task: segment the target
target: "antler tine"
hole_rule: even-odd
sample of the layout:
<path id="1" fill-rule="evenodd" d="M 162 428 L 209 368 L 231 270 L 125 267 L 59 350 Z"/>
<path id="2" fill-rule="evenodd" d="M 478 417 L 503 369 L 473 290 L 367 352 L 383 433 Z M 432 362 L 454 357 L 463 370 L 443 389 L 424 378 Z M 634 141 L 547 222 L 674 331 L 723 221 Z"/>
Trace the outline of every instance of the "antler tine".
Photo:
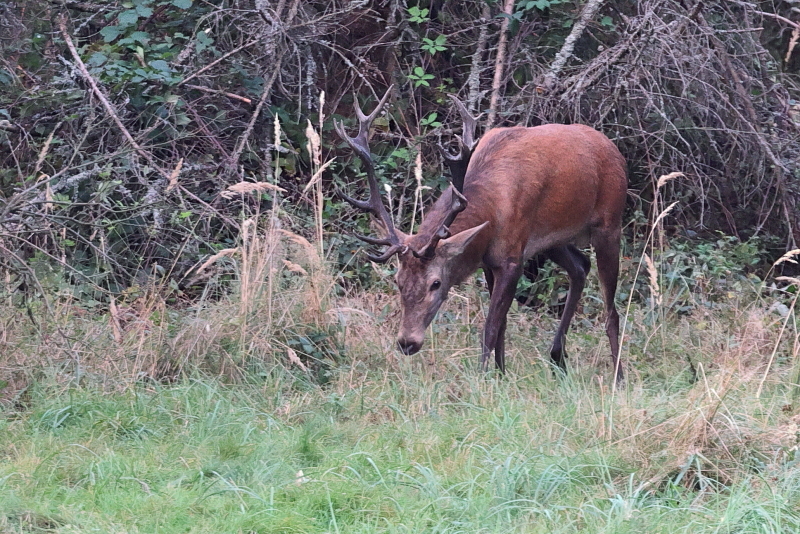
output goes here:
<path id="1" fill-rule="evenodd" d="M 477 143 L 475 136 L 477 121 L 480 115 L 473 117 L 469 112 L 463 102 L 462 102 L 454 95 L 450 94 L 448 95 L 456 106 L 462 118 L 463 126 L 463 136 L 460 140 L 462 145 L 471 153 Z"/>
<path id="2" fill-rule="evenodd" d="M 370 254 L 366 255 L 369 260 L 375 263 L 385 263 L 393 256 L 399 252 L 403 251 L 404 246 L 400 244 L 395 244 L 397 245 L 393 245 L 382 254 L 377 256 Z"/>
<path id="3" fill-rule="evenodd" d="M 390 245 L 393 243 L 387 238 L 376 238 L 356 233 L 355 232 L 354 236 L 358 239 L 372 245 L 378 245 L 383 246 Z"/>
<path id="4" fill-rule="evenodd" d="M 382 222 L 387 232 L 387 238 L 374 238 L 358 235 L 356 237 L 370 244 L 377 245 L 392 245 L 385 253 L 379 256 L 368 255 L 369 260 L 379 263 L 384 263 L 393 255 L 402 249 L 399 238 L 390 215 L 383 204 L 380 191 L 375 174 L 374 165 L 369 148 L 368 135 L 372 123 L 381 111 L 386 103 L 393 88 L 393 84 L 388 89 L 370 115 L 365 115 L 361 109 L 356 98 L 354 98 L 354 107 L 359 123 L 359 132 L 354 138 L 346 134 L 343 123 L 335 120 L 334 125 L 337 132 L 359 156 L 365 164 L 370 193 L 369 198 L 365 201 L 355 199 L 339 191 L 340 195 L 349 203 L 359 209 L 370 212 Z"/>
<path id="5" fill-rule="evenodd" d="M 433 258 L 437 244 L 440 240 L 450 237 L 449 227 L 455 219 L 458 214 L 466 209 L 468 202 L 461 192 L 454 187 L 450 189 L 452 194 L 450 207 L 436 232 L 432 235 L 427 244 L 418 250 L 412 250 L 412 253 L 419 258 Z"/>
<path id="6" fill-rule="evenodd" d="M 477 143 L 475 136 L 477 121 L 480 115 L 473 117 L 469 112 L 464 104 L 455 96 L 451 94 L 449 96 L 456 106 L 462 119 L 463 127 L 463 131 L 462 136 L 455 135 L 459 142 L 459 152 L 455 157 L 439 145 L 451 173 L 453 185 L 459 192 L 463 192 L 463 183 L 467 168 L 473 151 Z"/>

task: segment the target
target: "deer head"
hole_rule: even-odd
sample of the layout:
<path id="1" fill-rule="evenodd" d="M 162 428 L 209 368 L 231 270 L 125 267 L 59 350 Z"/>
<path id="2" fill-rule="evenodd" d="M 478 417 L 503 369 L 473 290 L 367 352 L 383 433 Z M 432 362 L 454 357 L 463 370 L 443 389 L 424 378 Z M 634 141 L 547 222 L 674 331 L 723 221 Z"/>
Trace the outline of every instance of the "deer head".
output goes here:
<path id="1" fill-rule="evenodd" d="M 422 346 L 425 331 L 446 298 L 450 288 L 461 281 L 473 271 L 477 258 L 467 258 L 470 245 L 489 222 L 484 223 L 451 235 L 449 228 L 458 214 L 467 208 L 467 200 L 463 194 L 464 179 L 471 155 L 476 145 L 475 132 L 477 121 L 459 100 L 450 95 L 458 109 L 463 121 L 463 134 L 458 139 L 460 151 L 454 156 L 442 148 L 445 160 L 451 171 L 452 185 L 442 195 L 422 223 L 420 233 L 408 236 L 396 229 L 382 202 L 367 139 L 370 126 L 386 102 L 391 91 L 391 86 L 371 114 L 366 117 L 355 100 L 355 109 L 359 122 L 359 132 L 354 138 L 347 135 L 342 124 L 335 122 L 337 132 L 359 156 L 365 164 L 370 195 L 367 201 L 354 199 L 340 192 L 341 196 L 354 207 L 372 213 L 379 221 L 385 236 L 380 238 L 359 235 L 355 236 L 369 244 L 388 247 L 382 254 L 366 256 L 373 262 L 384 263 L 397 254 L 399 261 L 398 271 L 395 277 L 400 294 L 402 314 L 398 343 L 400 350 L 406 354 L 416 353 Z"/>

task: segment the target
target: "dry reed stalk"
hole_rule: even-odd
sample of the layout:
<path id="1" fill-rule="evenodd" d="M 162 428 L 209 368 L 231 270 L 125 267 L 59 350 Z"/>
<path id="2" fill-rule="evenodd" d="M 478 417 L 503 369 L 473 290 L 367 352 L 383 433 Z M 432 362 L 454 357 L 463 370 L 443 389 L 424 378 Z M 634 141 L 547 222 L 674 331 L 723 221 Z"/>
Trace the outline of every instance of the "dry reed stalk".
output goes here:
<path id="1" fill-rule="evenodd" d="M 756 398 L 760 398 L 761 394 L 769 372 L 778 350 L 780 343 L 783 338 L 789 319 L 793 317 L 797 306 L 798 298 L 800 296 L 800 292 L 795 292 L 795 294 L 790 307 L 785 315 L 783 323 L 777 339 L 776 340 L 768 362 L 756 394 Z M 775 279 L 779 281 L 785 281 L 800 287 L 800 278 L 780 276 Z M 782 258 L 777 261 L 783 260 L 783 256 Z"/>
<path id="2" fill-rule="evenodd" d="M 116 305 L 115 297 L 111 296 L 109 302 L 109 317 L 114 339 L 117 344 L 121 345 L 123 341 L 122 332 L 122 328 L 120 322 L 119 315 L 119 311 Z"/>
<path id="3" fill-rule="evenodd" d="M 778 260 L 774 262 L 773 267 L 787 261 L 796 264 L 797 260 L 792 259 L 796 256 L 800 255 L 800 249 L 793 249 L 781 256 Z"/>
<path id="4" fill-rule="evenodd" d="M 660 176 L 657 181 L 657 185 L 656 190 L 660 190 L 665 184 L 672 180 L 680 177 L 684 177 L 684 173 L 677 171 L 664 175 Z"/>
<path id="5" fill-rule="evenodd" d="M 176 166 L 168 178 L 168 185 L 165 192 L 170 192 L 174 188 L 179 185 L 178 179 L 183 163 L 184 159 L 180 158 Z"/>
<path id="6" fill-rule="evenodd" d="M 318 234 L 320 257 L 324 256 L 323 236 L 323 220 L 324 200 L 321 177 L 323 172 L 330 164 L 334 160 L 330 160 L 318 168 L 315 174 L 319 174 L 319 178 L 316 182 L 317 192 L 317 202 Z M 325 95 L 325 92 L 321 90 L 319 98 L 319 132 L 323 133 Z M 318 142 L 316 149 L 319 153 L 318 161 L 322 161 L 321 148 L 321 142 Z"/>
<path id="7" fill-rule="evenodd" d="M 652 300 L 651 302 L 653 311 L 662 304 L 662 297 L 659 289 L 658 274 L 655 264 L 648 254 L 643 252 L 643 257 L 649 277 L 648 280 L 652 296 Z"/>
<path id="8" fill-rule="evenodd" d="M 662 211 L 658 212 L 659 202 L 659 191 L 665 184 L 674 179 L 684 176 L 682 172 L 673 172 L 666 175 L 662 175 L 656 182 L 654 189 L 654 213 L 658 213 L 652 223 L 643 247 L 644 251 L 648 250 L 648 247 L 652 248 L 652 243 L 655 232 L 658 232 L 660 245 L 660 252 L 663 252 L 663 232 L 659 230 L 661 222 L 679 202 L 675 201 Z M 645 252 L 643 258 L 647 257 L 646 261 L 640 261 L 637 266 L 632 283 L 632 287 L 634 287 L 639 277 L 643 264 L 646 265 L 649 273 L 649 283 L 651 290 L 655 289 L 659 304 L 661 303 L 661 295 L 657 283 L 657 270 L 655 264 Z M 625 335 L 627 330 L 634 292 L 630 290 L 624 314 L 620 333 L 620 341 L 619 358 L 618 362 L 622 362 L 622 349 L 625 345 Z M 612 392 L 612 401 L 616 394 L 616 387 Z M 613 423 L 613 416 L 610 421 Z"/>
<path id="9" fill-rule="evenodd" d="M 292 348 L 287 346 L 285 349 L 287 353 L 290 363 L 298 367 L 305 372 L 309 371 L 297 354 Z"/>
<path id="10" fill-rule="evenodd" d="M 34 175 L 38 174 L 45 159 L 52 143 L 55 134 L 59 128 L 63 125 L 63 121 L 59 121 L 56 125 L 51 131 L 41 149 L 37 158 L 33 172 L 30 174 Z"/>
<path id="11" fill-rule="evenodd" d="M 276 185 L 266 182 L 239 182 L 229 186 L 220 194 L 223 198 L 230 199 L 237 195 L 243 195 L 249 193 L 260 193 L 268 191 L 281 192 L 285 192 L 286 190 Z"/>
<path id="12" fill-rule="evenodd" d="M 271 255 L 269 256 L 267 270 L 268 274 L 267 301 L 268 314 L 267 315 L 267 332 L 272 332 L 273 324 L 273 307 L 274 287 L 272 273 L 273 269 Z M 280 120 L 278 114 L 274 115 L 274 136 L 273 147 L 275 154 L 275 163 L 273 179 L 276 184 L 279 178 L 280 158 L 281 130 Z M 277 191 L 273 201 L 270 217 L 268 231 L 268 241 L 273 242 L 278 238 L 275 234 L 277 217 L 278 198 Z"/>
<path id="13" fill-rule="evenodd" d="M 784 61 L 787 65 L 791 58 L 794 49 L 797 43 L 800 38 L 800 26 L 795 26 L 790 39 Z"/>
<path id="14" fill-rule="evenodd" d="M 320 135 L 315 130 L 310 120 L 308 120 L 305 133 L 307 139 L 307 143 L 306 147 L 312 164 L 313 173 L 311 178 L 305 187 L 303 193 L 307 192 L 310 188 L 314 187 L 314 215 L 317 245 L 319 249 L 319 256 L 324 257 L 323 211 L 324 205 L 324 198 L 322 188 L 322 174 L 329 167 L 333 160 L 322 163 L 322 152 Z M 325 98 L 324 91 L 320 93 L 319 103 L 320 113 L 320 133 L 322 130 L 322 125 L 324 120 L 323 109 Z"/>
<path id="15" fill-rule="evenodd" d="M 220 259 L 225 257 L 229 257 L 239 251 L 238 247 L 234 248 L 229 248 L 223 249 L 218 252 L 210 257 L 201 265 L 194 271 L 195 276 L 199 275 L 206 269 L 210 266 L 215 263 Z M 190 268 L 189 272 L 193 271 Z"/>

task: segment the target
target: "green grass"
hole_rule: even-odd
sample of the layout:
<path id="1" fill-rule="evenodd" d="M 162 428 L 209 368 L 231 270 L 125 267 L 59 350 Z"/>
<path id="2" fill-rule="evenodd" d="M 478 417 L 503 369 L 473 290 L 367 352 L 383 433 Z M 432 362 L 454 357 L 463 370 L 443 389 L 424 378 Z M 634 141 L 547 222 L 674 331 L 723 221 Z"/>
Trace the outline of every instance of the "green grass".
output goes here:
<path id="1" fill-rule="evenodd" d="M 278 366 L 261 379 L 227 386 L 212 378 L 187 379 L 170 386 L 138 384 L 114 392 L 96 386 L 70 387 L 45 378 L 32 385 L 24 409 L 5 413 L 0 423 L 0 532 L 335 532 L 726 533 L 794 533 L 800 530 L 800 468 L 796 460 L 797 435 L 782 444 L 775 431 L 791 423 L 789 389 L 776 382 L 757 400 L 752 397 L 755 380 L 731 379 L 721 399 L 713 397 L 725 383 L 718 370 L 707 385 L 654 376 L 615 395 L 597 382 L 588 366 L 579 366 L 569 378 L 557 380 L 538 362 L 521 363 L 518 350 L 516 371 L 505 379 L 479 377 L 450 360 L 431 372 L 429 366 L 405 360 L 379 371 L 354 362 L 325 387 L 316 387 Z"/>
<path id="2" fill-rule="evenodd" d="M 486 290 L 472 282 L 454 293 L 430 330 L 425 350 L 413 357 L 400 356 L 392 347 L 397 318 L 394 297 L 376 293 L 334 296 L 332 278 L 308 241 L 292 236 L 287 245 L 254 234 L 251 259 L 239 260 L 240 285 L 216 300 L 203 300 L 184 310 L 169 306 L 157 288 L 131 297 L 97 317 L 66 298 L 52 298 L 49 310 L 31 307 L 40 319 L 37 328 L 12 304 L 0 304 L 0 408 L 0 533 L 62 532 L 357 533 L 636 533 L 793 534 L 800 531 L 800 413 L 797 399 L 800 349 L 795 295 L 729 276 L 675 286 L 666 296 L 680 299 L 680 308 L 647 301 L 648 285 L 634 281 L 637 262 L 624 260 L 621 305 L 633 291 L 632 307 L 620 306 L 626 321 L 623 352 L 628 379 L 623 390 L 610 390 L 610 359 L 594 285 L 589 287 L 568 339 L 570 375 L 555 379 L 545 356 L 557 320 L 543 312 L 514 308 L 509 316 L 507 377 L 483 376 L 476 371 Z M 286 256 L 306 266 L 304 272 L 281 270 Z"/>

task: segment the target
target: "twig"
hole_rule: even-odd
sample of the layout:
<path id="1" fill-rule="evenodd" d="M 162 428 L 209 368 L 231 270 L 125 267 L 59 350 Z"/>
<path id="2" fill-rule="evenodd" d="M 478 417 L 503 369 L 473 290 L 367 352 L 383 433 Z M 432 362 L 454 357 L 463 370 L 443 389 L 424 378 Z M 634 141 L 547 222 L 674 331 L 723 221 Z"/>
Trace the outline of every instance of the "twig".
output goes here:
<path id="1" fill-rule="evenodd" d="M 260 114 L 262 108 L 270 94 L 273 85 L 281 68 L 281 58 L 277 58 L 279 59 L 273 67 L 273 72 L 269 79 L 264 85 L 263 91 L 258 103 L 244 132 L 239 139 L 233 153 L 227 163 L 229 173 L 235 172 L 236 166 L 253 129 L 256 121 Z"/>
<path id="2" fill-rule="evenodd" d="M 506 0 L 503 9 L 503 13 L 507 15 L 502 21 L 497 53 L 495 61 L 495 67 L 494 78 L 492 86 L 492 93 L 487 120 L 487 127 L 492 127 L 496 119 L 500 88 L 502 81 L 505 61 L 507 41 L 507 32 L 511 15 L 513 14 L 515 0 Z"/>
<path id="3" fill-rule="evenodd" d="M 204 92 L 226 96 L 226 97 L 244 102 L 248 104 L 252 104 L 252 100 L 248 98 L 228 92 L 216 89 L 190 84 L 186 84 L 186 87 Z"/>
<path id="4" fill-rule="evenodd" d="M 178 83 L 177 86 L 180 86 L 184 84 L 208 70 L 212 68 L 219 63 L 242 50 L 258 43 L 259 39 L 254 39 L 224 54 L 218 58 L 187 77 Z"/>
<path id="5" fill-rule="evenodd" d="M 759 120 L 748 91 L 732 62 L 725 46 L 716 36 L 713 30 L 702 14 L 698 13 L 697 20 L 709 34 L 709 38 L 730 78 L 733 82 L 733 87 L 747 113 L 747 120 L 743 121 L 752 131 L 767 157 L 773 165 L 777 184 L 776 185 L 784 212 L 784 218 L 794 245 L 800 244 L 800 222 L 796 218 L 793 198 L 787 190 L 784 177 L 791 175 L 791 171 L 775 154 L 763 135 Z"/>
<path id="6" fill-rule="evenodd" d="M 77 11 L 96 13 L 101 13 L 112 9 L 112 6 L 85 2 L 66 0 L 50 0 L 50 3 L 73 9 Z"/>
<path id="7" fill-rule="evenodd" d="M 780 21 L 790 25 L 796 28 L 800 28 L 800 23 L 796 22 L 777 14 L 761 11 L 753 8 L 753 4 L 737 1 L 735 3 L 743 7 L 751 9 L 752 13 L 762 16 L 772 18 Z"/>
<path id="8" fill-rule="evenodd" d="M 272 87 L 280 71 L 282 64 L 282 56 L 276 53 L 276 60 L 273 66 L 273 71 L 269 80 L 265 83 L 263 91 L 258 103 L 244 132 L 240 137 L 230 159 L 227 163 L 227 171 L 231 173 L 235 172 L 239 159 L 250 136 L 262 109 L 271 92 Z M 287 15 L 286 26 L 290 25 L 297 12 L 299 6 L 300 0 L 294 0 Z"/>

